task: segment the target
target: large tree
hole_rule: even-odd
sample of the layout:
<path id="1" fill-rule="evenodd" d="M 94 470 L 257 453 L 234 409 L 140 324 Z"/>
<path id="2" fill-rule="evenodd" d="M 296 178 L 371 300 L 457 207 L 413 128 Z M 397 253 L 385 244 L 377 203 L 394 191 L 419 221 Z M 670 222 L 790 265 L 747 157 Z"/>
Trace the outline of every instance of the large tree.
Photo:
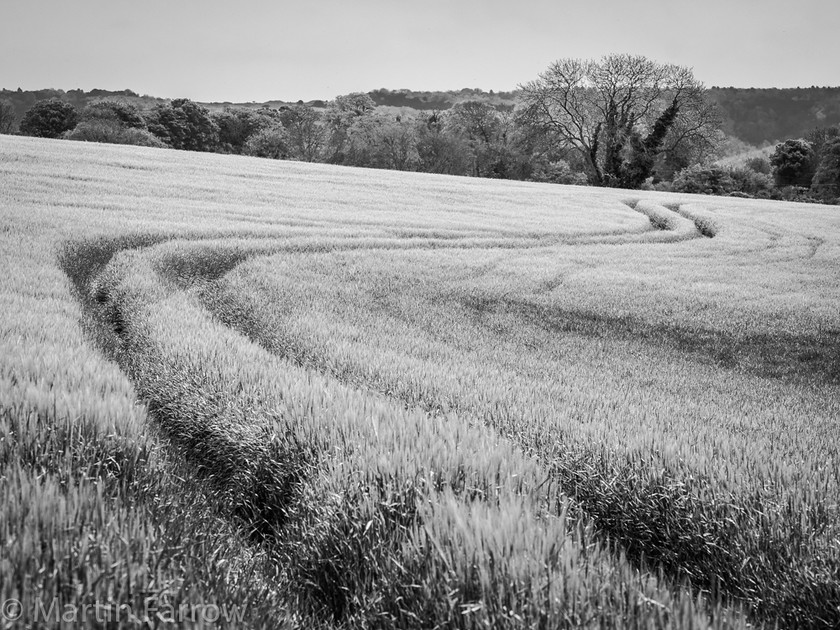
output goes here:
<path id="1" fill-rule="evenodd" d="M 188 99 L 173 99 L 170 103 L 157 105 L 148 113 L 147 118 L 148 129 L 161 140 L 176 149 L 199 151 L 213 151 L 218 147 L 219 139 L 219 128 L 207 109 Z"/>
<path id="2" fill-rule="evenodd" d="M 611 55 L 598 60 L 563 59 L 555 62 L 536 80 L 521 86 L 525 105 L 525 119 L 553 138 L 556 143 L 573 148 L 580 154 L 586 165 L 590 182 L 597 185 L 639 187 L 652 173 L 657 160 L 666 150 L 677 151 L 682 145 L 700 138 L 712 138 L 718 124 L 711 107 L 704 99 L 704 87 L 688 68 L 667 64 L 660 64 L 641 56 Z"/>
<path id="3" fill-rule="evenodd" d="M 376 105 L 369 95 L 362 93 L 352 93 L 345 95 L 337 96 L 327 107 L 324 117 L 327 129 L 326 158 L 329 163 L 352 165 L 366 165 L 368 158 L 367 154 L 368 138 Z"/>
<path id="4" fill-rule="evenodd" d="M 491 104 L 475 100 L 467 100 L 455 104 L 447 113 L 450 132 L 460 135 L 468 142 L 472 156 L 472 175 L 480 177 L 503 176 L 505 163 L 502 158 L 507 144 L 510 117 L 499 111 Z"/>
<path id="5" fill-rule="evenodd" d="M 287 134 L 289 154 L 296 159 L 311 162 L 317 161 L 321 156 L 326 134 L 326 129 L 321 119 L 320 112 L 302 103 L 298 103 L 282 111 L 280 117 Z"/>
<path id="6" fill-rule="evenodd" d="M 20 124 L 20 132 L 25 135 L 49 138 L 57 138 L 66 132 L 74 128 L 78 121 L 78 114 L 72 105 L 57 98 L 37 102 L 37 103 L 25 113 Z"/>
<path id="7" fill-rule="evenodd" d="M 102 121 L 109 122 L 124 128 L 146 129 L 146 124 L 137 107 L 126 101 L 102 99 L 88 103 L 83 110 L 80 118 L 82 122 Z"/>
<path id="8" fill-rule="evenodd" d="M 777 145 L 775 150 L 769 159 L 773 167 L 775 182 L 778 187 L 792 186 L 809 187 L 814 176 L 817 165 L 817 156 L 811 144 L 805 140 L 797 139 L 791 139 Z"/>
<path id="9" fill-rule="evenodd" d="M 375 147 L 373 166 L 394 170 L 415 170 L 419 165 L 419 156 L 417 148 L 416 126 L 412 119 L 404 119 L 400 116 L 392 117 L 385 115 L 377 116 L 377 122 L 373 136 Z"/>
<path id="10" fill-rule="evenodd" d="M 277 126 L 280 122 L 280 112 L 267 108 L 258 109 L 239 107 L 225 107 L 222 111 L 211 114 L 211 117 L 218 127 L 219 131 L 219 149 L 224 152 L 234 153 L 238 154 L 243 152 L 245 146 L 249 139 L 264 130 Z"/>
<path id="11" fill-rule="evenodd" d="M 415 131 L 418 166 L 420 171 L 453 175 L 468 175 L 471 170 L 471 149 L 467 140 L 456 133 L 452 133 L 447 124 L 447 117 L 439 112 L 435 111 L 430 114 L 422 114 L 415 122 Z"/>

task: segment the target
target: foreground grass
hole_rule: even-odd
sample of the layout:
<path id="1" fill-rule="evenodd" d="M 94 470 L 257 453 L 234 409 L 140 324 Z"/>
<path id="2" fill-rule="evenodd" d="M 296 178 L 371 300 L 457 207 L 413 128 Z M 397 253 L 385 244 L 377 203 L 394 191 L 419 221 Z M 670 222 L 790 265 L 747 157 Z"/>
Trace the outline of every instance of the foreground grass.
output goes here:
<path id="1" fill-rule="evenodd" d="M 217 606 L 225 625 L 377 627 L 745 627 L 742 606 L 753 622 L 831 628 L 840 614 L 838 597 L 836 277 L 838 217 L 827 208 L 726 200 L 694 207 L 686 197 L 633 198 L 617 192 L 421 176 L 3 137 L 0 154 L 3 256 L 11 273 L 3 281 L 3 437 L 0 441 L 0 492 L 4 496 L 1 595 L 20 599 L 27 622 L 37 622 L 38 603 L 129 605 L 137 615 L 119 621 L 134 626 L 163 606 Z"/>
<path id="2" fill-rule="evenodd" d="M 442 252 L 434 255 L 393 255 L 375 262 L 355 254 L 312 256 L 302 265 L 296 256 L 254 261 L 203 291 L 205 305 L 219 317 L 279 355 L 433 412 L 456 412 L 492 426 L 539 457 L 601 530 L 617 538 L 633 557 L 655 562 L 702 588 L 747 600 L 759 617 L 783 617 L 796 626 L 810 615 L 835 623 L 837 593 L 837 469 L 825 463 L 837 460 L 837 348 L 818 336 L 774 334 L 769 348 L 764 334 L 747 328 L 737 336 L 710 328 L 651 326 L 630 318 L 609 318 L 556 307 L 524 277 L 494 300 L 475 285 L 477 268 L 465 268 Z M 407 283 L 414 269 L 424 269 L 425 283 Z M 353 267 L 352 281 L 334 272 Z M 427 278 L 440 265 L 440 276 Z"/>

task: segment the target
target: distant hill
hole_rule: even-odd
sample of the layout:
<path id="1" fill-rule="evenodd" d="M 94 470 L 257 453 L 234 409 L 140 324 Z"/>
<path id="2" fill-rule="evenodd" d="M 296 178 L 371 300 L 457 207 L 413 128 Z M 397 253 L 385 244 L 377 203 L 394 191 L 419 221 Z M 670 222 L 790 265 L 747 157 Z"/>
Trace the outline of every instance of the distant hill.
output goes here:
<path id="1" fill-rule="evenodd" d="M 709 90 L 709 97 L 718 104 L 724 119 L 724 132 L 754 145 L 802 137 L 815 128 L 840 125 L 840 87 L 819 87 L 784 89 L 720 88 L 714 87 Z"/>
<path id="2" fill-rule="evenodd" d="M 478 100 L 492 104 L 502 109 L 512 109 L 517 103 L 519 96 L 518 92 L 486 92 L 482 90 L 466 88 L 458 91 L 441 91 L 435 92 L 413 91 L 405 89 L 397 90 L 378 89 L 368 93 L 378 106 L 387 106 L 405 108 L 412 108 L 418 110 L 445 110 L 457 103 L 467 100 Z"/>
<path id="3" fill-rule="evenodd" d="M 756 146 L 804 136 L 814 128 L 840 125 L 840 87 L 821 87 L 782 89 L 724 88 L 712 87 L 708 92 L 710 98 L 718 104 L 722 115 L 724 131 L 729 135 Z M 368 93 L 378 106 L 419 111 L 444 110 L 463 100 L 479 100 L 490 103 L 501 109 L 512 109 L 518 101 L 518 92 L 498 92 L 467 88 L 456 91 L 414 91 L 406 89 L 390 90 L 382 88 Z M 81 109 L 87 102 L 101 98 L 120 98 L 131 102 L 143 110 L 168 100 L 145 95 L 141 96 L 131 90 L 111 91 L 94 89 L 90 91 L 49 89 L 34 91 L 15 91 L 4 89 L 0 91 L 0 99 L 7 99 L 14 105 L 18 119 L 37 101 L 57 97 Z M 236 103 L 226 102 L 204 103 L 210 110 L 218 110 L 228 105 L 277 108 L 291 103 L 278 100 L 262 103 Z M 310 105 L 323 108 L 325 101 L 309 101 Z"/>

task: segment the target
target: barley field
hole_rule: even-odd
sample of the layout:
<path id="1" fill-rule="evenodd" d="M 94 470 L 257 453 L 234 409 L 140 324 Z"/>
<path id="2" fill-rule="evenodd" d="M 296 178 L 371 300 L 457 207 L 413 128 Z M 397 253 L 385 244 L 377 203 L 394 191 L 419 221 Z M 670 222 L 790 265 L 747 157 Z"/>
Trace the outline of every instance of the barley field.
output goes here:
<path id="1" fill-rule="evenodd" d="M 0 135 L 0 301 L 0 596 L 4 627 L 483 628 L 838 628 L 840 617 L 840 207 L 471 179 Z"/>

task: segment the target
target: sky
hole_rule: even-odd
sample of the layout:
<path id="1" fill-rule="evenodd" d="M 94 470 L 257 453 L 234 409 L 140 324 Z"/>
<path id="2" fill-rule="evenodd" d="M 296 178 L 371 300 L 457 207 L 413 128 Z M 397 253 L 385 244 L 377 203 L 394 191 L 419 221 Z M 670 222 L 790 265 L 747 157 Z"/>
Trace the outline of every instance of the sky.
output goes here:
<path id="1" fill-rule="evenodd" d="M 779 87 L 840 86 L 840 0 L 146 0 L 3 0 L 0 15 L 0 89 L 130 89 L 138 93 L 167 98 L 184 97 L 203 102 L 331 99 L 339 94 L 377 89 L 456 90 L 467 87 L 506 92 L 537 77 L 551 62 L 563 58 L 597 58 L 610 53 L 641 54 L 656 61 L 692 67 L 697 78 L 708 86 Z"/>

